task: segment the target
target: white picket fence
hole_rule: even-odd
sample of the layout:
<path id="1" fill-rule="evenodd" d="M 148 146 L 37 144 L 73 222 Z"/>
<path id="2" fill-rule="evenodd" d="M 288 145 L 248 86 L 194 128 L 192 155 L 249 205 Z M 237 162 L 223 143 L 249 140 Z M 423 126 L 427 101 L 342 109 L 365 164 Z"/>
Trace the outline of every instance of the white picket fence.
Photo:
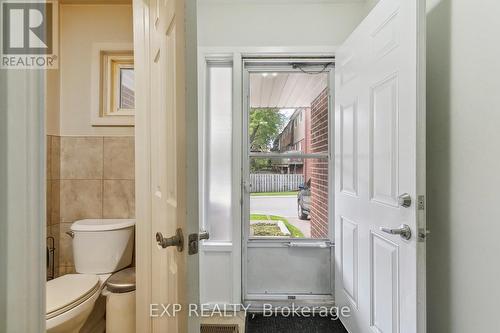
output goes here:
<path id="1" fill-rule="evenodd" d="M 304 178 L 303 174 L 250 174 L 250 178 L 251 192 L 259 193 L 264 192 L 279 192 L 294 191 L 298 190 L 299 186 L 304 183 Z"/>

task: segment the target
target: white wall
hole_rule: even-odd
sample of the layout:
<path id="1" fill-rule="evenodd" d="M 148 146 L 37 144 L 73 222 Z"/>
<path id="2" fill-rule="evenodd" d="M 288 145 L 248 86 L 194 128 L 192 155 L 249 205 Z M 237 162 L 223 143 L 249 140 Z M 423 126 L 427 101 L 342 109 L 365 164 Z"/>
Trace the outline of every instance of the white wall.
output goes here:
<path id="1" fill-rule="evenodd" d="M 428 0 L 427 26 L 428 30 L 427 72 L 428 156 L 428 221 L 431 232 L 428 243 L 428 333 L 500 332 L 499 310 L 500 306 L 500 240 L 500 148 L 500 50 L 499 43 L 500 21 L 500 2 L 496 0 L 471 1 L 467 0 Z"/>
<path id="2" fill-rule="evenodd" d="M 216 1 L 200 0 L 198 8 L 198 45 L 203 46 L 332 46 L 340 45 L 343 41 L 354 29 L 366 13 L 365 2 L 341 3 L 325 3 L 313 2 L 308 4 L 304 1 L 288 2 L 269 1 L 269 3 L 264 2 L 252 1 L 246 3 L 238 1 Z"/>
<path id="3" fill-rule="evenodd" d="M 60 135 L 133 135 L 134 131 L 133 127 L 92 127 L 90 123 L 91 88 L 91 59 L 92 43 L 99 42 L 133 43 L 132 5 L 61 5 L 60 11 Z"/>

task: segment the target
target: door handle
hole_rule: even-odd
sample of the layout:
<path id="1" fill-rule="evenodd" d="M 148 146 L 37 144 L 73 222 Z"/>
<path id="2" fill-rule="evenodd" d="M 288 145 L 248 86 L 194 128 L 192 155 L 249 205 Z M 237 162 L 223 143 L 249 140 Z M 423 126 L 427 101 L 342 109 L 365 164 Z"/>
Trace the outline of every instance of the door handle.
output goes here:
<path id="1" fill-rule="evenodd" d="M 293 241 L 285 243 L 285 247 L 289 247 L 291 248 L 295 247 L 300 248 L 326 248 L 333 247 L 335 246 L 333 242 L 325 241 L 327 242 L 291 242 Z"/>
<path id="2" fill-rule="evenodd" d="M 194 233 L 189 235 L 188 238 L 188 254 L 191 255 L 197 254 L 199 250 L 199 241 L 202 240 L 208 240 L 209 238 L 209 233 L 206 231 L 202 231 L 199 233 Z"/>
<path id="3" fill-rule="evenodd" d="M 163 248 L 166 248 L 172 246 L 176 246 L 178 251 L 181 252 L 183 251 L 184 239 L 183 235 L 182 230 L 181 228 L 178 228 L 175 235 L 171 237 L 165 238 L 160 231 L 156 233 L 156 238 L 157 244 Z"/>
<path id="4" fill-rule="evenodd" d="M 395 235 L 400 235 L 402 239 L 408 240 L 412 237 L 411 229 L 408 225 L 404 224 L 403 224 L 398 228 L 380 227 L 380 230 L 387 233 Z"/>
<path id="5" fill-rule="evenodd" d="M 201 231 L 198 236 L 198 239 L 201 240 L 208 240 L 209 238 L 209 233 L 206 231 Z"/>

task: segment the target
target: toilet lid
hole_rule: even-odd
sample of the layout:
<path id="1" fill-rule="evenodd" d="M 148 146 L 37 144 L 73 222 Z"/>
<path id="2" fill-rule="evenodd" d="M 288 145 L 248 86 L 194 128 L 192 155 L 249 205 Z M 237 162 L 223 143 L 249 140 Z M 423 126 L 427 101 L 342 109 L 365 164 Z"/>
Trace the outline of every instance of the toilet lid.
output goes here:
<path id="1" fill-rule="evenodd" d="M 86 300 L 96 292 L 99 288 L 99 279 L 97 275 L 85 274 L 67 274 L 47 282 L 46 291 L 46 314 L 51 317 L 62 310 L 66 311 L 81 303 Z"/>

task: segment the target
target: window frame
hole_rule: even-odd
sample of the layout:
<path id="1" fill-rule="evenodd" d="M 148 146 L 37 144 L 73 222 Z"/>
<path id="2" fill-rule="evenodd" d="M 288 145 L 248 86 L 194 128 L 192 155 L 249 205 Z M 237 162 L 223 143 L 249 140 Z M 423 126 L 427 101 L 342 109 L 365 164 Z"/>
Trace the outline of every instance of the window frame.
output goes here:
<path id="1" fill-rule="evenodd" d="M 101 90 L 101 108 L 100 113 L 102 117 L 129 116 L 133 116 L 135 113 L 135 109 L 124 109 L 120 108 L 121 82 L 121 69 L 134 69 L 134 61 L 132 52 L 118 52 L 120 53 L 101 51 L 101 75 L 102 79 Z"/>
<path id="2" fill-rule="evenodd" d="M 117 64 L 115 69 L 117 73 L 113 73 L 113 86 L 112 90 L 113 94 L 112 105 L 111 111 L 114 112 L 125 115 L 133 115 L 135 112 L 135 86 L 133 90 L 134 94 L 134 108 L 122 108 L 122 89 L 123 85 L 122 84 L 123 70 L 130 70 L 128 69 L 134 70 L 133 58 L 131 63 L 127 63 Z M 134 84 L 135 82 L 135 76 L 134 78 Z"/>
<path id="3" fill-rule="evenodd" d="M 134 62 L 133 45 L 130 43 L 93 43 L 92 47 L 91 64 L 91 94 L 90 125 L 96 127 L 109 126 L 134 126 L 135 109 L 122 109 L 115 107 L 120 105 L 120 85 L 120 68 L 134 68 Z"/>
<path id="4" fill-rule="evenodd" d="M 204 98 L 200 98 L 200 104 L 203 108 L 199 116 L 200 132 L 202 143 L 200 143 L 200 194 L 199 198 L 201 229 L 207 231 L 212 235 L 210 239 L 204 242 L 204 244 L 217 243 L 225 243 L 230 242 L 233 237 L 233 229 L 234 227 L 232 222 L 234 213 L 233 207 L 229 208 L 231 217 L 228 221 L 224 221 L 230 229 L 226 238 L 222 239 L 217 238 L 218 234 L 214 233 L 215 226 L 210 222 L 210 218 L 208 213 L 209 197 L 209 182 L 211 181 L 210 174 L 207 173 L 209 160 L 208 159 L 210 152 L 214 147 L 210 147 L 211 143 L 209 126 L 212 113 L 217 110 L 212 110 L 211 105 L 212 92 L 211 79 L 211 69 L 216 68 L 225 68 L 231 70 L 231 130 L 234 126 L 234 114 L 233 110 L 234 100 L 233 88 L 234 82 L 234 67 L 232 59 L 225 57 L 205 58 L 204 75 L 204 90 L 200 92 Z M 233 180 L 233 175 L 231 172 L 231 184 L 230 195 L 232 198 L 234 189 L 232 184 Z M 230 146 L 231 156 L 234 152 L 232 142 Z"/>

